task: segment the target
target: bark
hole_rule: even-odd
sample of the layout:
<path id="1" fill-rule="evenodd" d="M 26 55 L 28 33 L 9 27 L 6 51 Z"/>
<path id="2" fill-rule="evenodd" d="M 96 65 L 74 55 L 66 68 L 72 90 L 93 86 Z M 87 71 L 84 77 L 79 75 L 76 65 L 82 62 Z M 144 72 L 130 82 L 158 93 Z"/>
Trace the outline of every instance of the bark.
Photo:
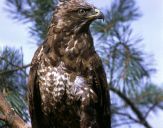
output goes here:
<path id="1" fill-rule="evenodd" d="M 2 113 L 0 116 L 0 120 L 2 120 L 6 122 L 11 128 L 30 128 L 20 117 L 14 110 L 4 97 L 2 93 L 0 91 L 0 110 Z"/>

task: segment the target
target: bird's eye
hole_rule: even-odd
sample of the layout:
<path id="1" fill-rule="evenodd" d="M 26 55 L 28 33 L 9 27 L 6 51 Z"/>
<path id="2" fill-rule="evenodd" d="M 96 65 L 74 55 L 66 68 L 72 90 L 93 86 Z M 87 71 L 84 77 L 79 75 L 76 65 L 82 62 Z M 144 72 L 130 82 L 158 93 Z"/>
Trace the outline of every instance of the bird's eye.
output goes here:
<path id="1" fill-rule="evenodd" d="M 83 15 L 87 12 L 83 9 L 79 9 L 78 12 L 80 15 Z"/>

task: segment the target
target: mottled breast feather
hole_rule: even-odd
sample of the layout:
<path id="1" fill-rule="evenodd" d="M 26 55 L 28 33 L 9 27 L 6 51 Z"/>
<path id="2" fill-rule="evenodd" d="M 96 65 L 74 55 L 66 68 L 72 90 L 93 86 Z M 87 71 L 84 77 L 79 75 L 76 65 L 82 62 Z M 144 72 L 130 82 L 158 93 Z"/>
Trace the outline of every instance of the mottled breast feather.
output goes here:
<path id="1" fill-rule="evenodd" d="M 87 78 L 86 76 L 82 76 L 80 73 L 67 71 L 66 66 L 65 68 L 64 62 L 61 61 L 56 67 L 54 67 L 50 64 L 50 60 L 47 59 L 49 58 L 45 58 L 45 59 L 40 61 L 39 64 L 37 72 L 38 79 L 40 90 L 42 102 L 42 109 L 44 112 L 44 113 L 48 114 L 54 110 L 52 109 L 57 109 L 57 104 L 62 104 L 63 99 L 64 101 L 67 105 L 71 105 L 75 102 L 81 99 L 83 102 L 87 102 L 86 100 L 87 98 L 95 102 L 97 101 L 97 97 L 95 93 L 91 87 L 92 85 L 91 80 L 92 82 L 92 78 Z"/>

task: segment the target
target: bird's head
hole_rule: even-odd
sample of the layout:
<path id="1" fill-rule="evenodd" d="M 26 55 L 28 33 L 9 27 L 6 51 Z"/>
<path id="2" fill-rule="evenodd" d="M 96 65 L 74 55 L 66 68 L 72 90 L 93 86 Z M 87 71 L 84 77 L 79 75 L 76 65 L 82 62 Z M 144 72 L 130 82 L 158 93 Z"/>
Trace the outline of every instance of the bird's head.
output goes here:
<path id="1" fill-rule="evenodd" d="M 57 30 L 58 29 L 61 29 L 66 30 L 66 29 L 70 31 L 70 30 L 74 30 L 76 32 L 82 30 L 88 29 L 91 22 L 97 19 L 104 19 L 104 16 L 102 12 L 92 5 L 88 3 L 84 0 L 60 0 L 60 1 L 54 13 L 53 21 L 56 25 Z"/>

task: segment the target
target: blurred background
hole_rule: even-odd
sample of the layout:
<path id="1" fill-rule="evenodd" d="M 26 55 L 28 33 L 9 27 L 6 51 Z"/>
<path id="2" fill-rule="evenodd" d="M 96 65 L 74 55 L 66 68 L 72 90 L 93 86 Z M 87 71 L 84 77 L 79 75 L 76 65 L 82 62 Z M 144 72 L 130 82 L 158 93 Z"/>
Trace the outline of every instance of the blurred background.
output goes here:
<path id="1" fill-rule="evenodd" d="M 92 35 L 94 36 L 95 46 L 96 49 L 103 61 L 107 75 L 108 83 L 111 87 L 112 117 L 112 128 L 163 128 L 163 122 L 163 62 L 163 0 L 157 0 L 154 1 L 144 0 L 90 0 L 88 1 L 101 9 L 105 15 L 105 21 L 96 21 L 91 26 Z M 0 90 L 19 115 L 27 122 L 29 122 L 29 117 L 27 105 L 27 99 L 26 95 L 27 89 L 26 85 L 27 83 L 29 69 L 29 65 L 36 49 L 43 41 L 46 37 L 46 35 L 53 11 L 57 2 L 57 0 L 8 0 L 1 0 L 0 3 Z M 0 120 L 0 128 L 8 127 L 7 123 Z"/>

